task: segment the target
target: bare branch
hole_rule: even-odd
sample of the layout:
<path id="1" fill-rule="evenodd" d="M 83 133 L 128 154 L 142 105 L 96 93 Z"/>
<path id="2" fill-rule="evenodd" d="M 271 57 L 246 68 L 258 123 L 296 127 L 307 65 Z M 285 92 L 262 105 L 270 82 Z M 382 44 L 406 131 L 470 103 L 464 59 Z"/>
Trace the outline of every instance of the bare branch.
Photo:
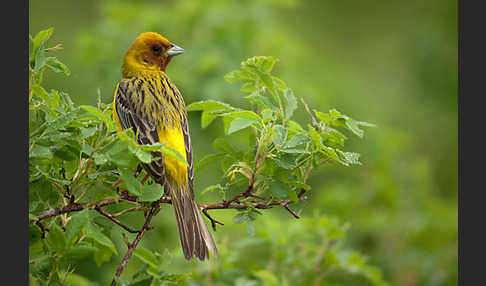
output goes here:
<path id="1" fill-rule="evenodd" d="M 161 202 L 157 201 L 153 203 L 151 208 L 147 216 L 144 224 L 142 228 L 132 243 L 127 243 L 128 249 L 118 268 L 116 272 L 115 277 L 120 277 L 133 253 L 134 250 L 137 246 L 145 232 L 150 229 L 149 225 L 155 212 L 156 212 L 159 207 L 160 203 Z M 111 285 L 111 286 L 115 286 L 116 284 L 115 279 L 113 279 Z"/>
<path id="2" fill-rule="evenodd" d="M 97 206 L 94 207 L 94 208 L 97 212 L 106 217 L 121 227 L 127 231 L 131 233 L 138 233 L 141 231 L 131 229 L 131 228 L 126 225 L 122 223 L 112 215 L 108 213 L 101 209 L 101 207 Z"/>

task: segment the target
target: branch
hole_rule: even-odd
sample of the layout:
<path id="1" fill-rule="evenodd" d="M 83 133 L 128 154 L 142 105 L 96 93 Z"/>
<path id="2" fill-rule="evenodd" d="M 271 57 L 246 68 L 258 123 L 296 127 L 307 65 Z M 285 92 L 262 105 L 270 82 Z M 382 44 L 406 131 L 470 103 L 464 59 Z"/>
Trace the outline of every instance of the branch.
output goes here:
<path id="1" fill-rule="evenodd" d="M 157 201 L 153 203 L 151 208 L 146 218 L 145 222 L 143 226 L 132 243 L 127 243 L 128 249 L 121 263 L 116 272 L 115 277 L 120 277 L 128 262 L 132 255 L 134 250 L 137 246 L 145 232 L 149 229 L 149 225 L 151 221 L 154 214 L 159 207 L 161 201 Z M 113 279 L 111 285 L 111 286 L 115 286 L 116 284 L 115 279 Z"/>
<path id="2" fill-rule="evenodd" d="M 126 225 L 122 223 L 112 215 L 108 213 L 101 209 L 101 207 L 96 205 L 94 208 L 97 212 L 106 217 L 115 223 L 123 228 L 127 231 L 131 233 L 138 233 L 141 231 L 131 229 L 131 228 Z"/>

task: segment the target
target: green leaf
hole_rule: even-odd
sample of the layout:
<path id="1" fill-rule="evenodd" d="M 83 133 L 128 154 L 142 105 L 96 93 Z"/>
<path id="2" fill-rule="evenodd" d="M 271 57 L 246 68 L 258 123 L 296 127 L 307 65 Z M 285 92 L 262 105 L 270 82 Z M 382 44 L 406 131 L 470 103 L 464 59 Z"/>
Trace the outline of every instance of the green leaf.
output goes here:
<path id="1" fill-rule="evenodd" d="M 105 262 L 109 261 L 113 254 L 112 250 L 110 250 L 110 248 L 102 246 L 103 245 L 98 245 L 98 250 L 93 253 L 94 261 L 95 259 L 95 264 L 99 267 Z"/>
<path id="2" fill-rule="evenodd" d="M 93 155 L 94 161 L 96 165 L 101 165 L 105 164 L 108 160 L 107 156 L 103 155 L 105 154 L 99 153 L 94 153 Z"/>
<path id="3" fill-rule="evenodd" d="M 224 79 L 228 82 L 230 83 L 234 83 L 243 80 L 250 80 L 255 79 L 255 75 L 248 71 L 244 70 L 234 70 L 224 75 Z"/>
<path id="4" fill-rule="evenodd" d="M 303 134 L 296 134 L 285 143 L 284 148 L 292 148 L 300 145 L 306 143 L 310 142 L 310 138 L 307 135 Z"/>
<path id="5" fill-rule="evenodd" d="M 102 120 L 108 127 L 108 128 L 110 131 L 114 131 L 115 129 L 112 119 L 97 108 L 92 106 L 85 105 L 81 105 L 80 108 L 87 111 L 92 114 L 96 116 L 97 118 Z"/>
<path id="6" fill-rule="evenodd" d="M 240 89 L 240 91 L 245 92 L 254 92 L 256 90 L 255 83 L 253 82 L 246 82 Z"/>
<path id="7" fill-rule="evenodd" d="M 34 59 L 34 42 L 32 37 L 29 33 L 29 64 L 32 68 L 32 64 Z"/>
<path id="8" fill-rule="evenodd" d="M 186 165 L 187 165 L 187 162 L 184 156 L 176 149 L 172 147 L 164 145 L 162 148 L 161 152 L 165 155 L 171 156 L 171 157 L 175 158 Z"/>
<path id="9" fill-rule="evenodd" d="M 90 137 L 94 135 L 97 129 L 97 127 L 93 126 L 94 127 L 84 128 L 80 128 L 80 137 L 83 139 Z"/>
<path id="10" fill-rule="evenodd" d="M 272 102 L 271 98 L 267 96 L 261 95 L 260 96 L 259 92 L 254 92 L 244 98 L 258 105 L 262 106 L 262 108 L 267 108 L 274 111 L 278 110 L 278 106 L 277 108 Z"/>
<path id="11" fill-rule="evenodd" d="M 67 285 L 78 286 L 90 286 L 94 284 L 91 281 L 84 277 L 80 275 L 74 273 L 70 273 L 67 277 L 65 281 L 65 282 Z"/>
<path id="12" fill-rule="evenodd" d="M 213 147 L 217 150 L 222 152 L 225 154 L 229 154 L 235 156 L 237 156 L 237 152 L 236 151 L 225 139 L 221 138 L 216 138 L 213 143 Z"/>
<path id="13" fill-rule="evenodd" d="M 196 172 L 203 168 L 216 162 L 220 160 L 224 157 L 224 154 L 211 154 L 206 156 L 200 160 L 196 166 L 195 170 Z"/>
<path id="14" fill-rule="evenodd" d="M 51 105 L 51 99 L 49 95 L 45 89 L 41 86 L 37 84 L 33 85 L 32 84 L 31 88 L 34 94 L 35 95 L 43 100 L 47 105 Z"/>
<path id="15" fill-rule="evenodd" d="M 87 234 L 86 235 L 87 238 L 91 238 L 92 239 L 98 243 L 108 248 L 112 252 L 116 255 L 118 255 L 118 253 L 112 241 L 108 237 L 98 230 L 92 226 L 88 228 L 89 230 Z"/>
<path id="16" fill-rule="evenodd" d="M 138 201 L 143 202 L 151 201 L 155 201 L 161 198 L 164 192 L 164 188 L 160 184 L 154 183 L 153 184 L 146 186 L 143 187 L 142 193 L 138 200 Z"/>
<path id="17" fill-rule="evenodd" d="M 29 158 L 40 158 L 51 159 L 53 158 L 53 154 L 49 147 L 47 147 L 39 145 L 35 145 L 29 153 Z"/>
<path id="18" fill-rule="evenodd" d="M 60 227 L 56 224 L 55 224 L 51 226 L 48 237 L 48 241 L 49 241 L 56 251 L 56 252 L 61 253 L 66 249 L 66 243 L 65 236 L 63 232 Z"/>
<path id="19" fill-rule="evenodd" d="M 292 169 L 296 167 L 297 166 L 296 163 L 295 156 L 294 156 L 291 154 L 285 153 L 278 157 L 274 157 L 272 158 L 273 160 L 276 164 L 278 166 L 285 169 Z"/>
<path id="20" fill-rule="evenodd" d="M 119 277 L 115 277 L 116 286 L 129 286 L 130 282 L 126 280 Z"/>
<path id="21" fill-rule="evenodd" d="M 135 154 L 140 161 L 144 163 L 148 163 L 152 162 L 153 158 L 151 154 L 141 149 L 136 149 L 136 150 Z"/>
<path id="22" fill-rule="evenodd" d="M 42 232 L 38 225 L 29 224 L 29 245 L 31 245 L 35 243 L 41 239 L 41 234 Z"/>
<path id="23" fill-rule="evenodd" d="M 239 213 L 233 217 L 233 222 L 237 224 L 240 224 L 248 220 L 249 218 L 247 212 L 241 212 Z"/>
<path id="24" fill-rule="evenodd" d="M 66 227 L 66 239 L 67 245 L 72 245 L 76 237 L 83 229 L 88 223 L 88 216 L 87 214 L 88 210 L 84 210 L 73 214 L 70 218 L 69 222 Z"/>
<path id="25" fill-rule="evenodd" d="M 34 72 L 39 72 L 45 65 L 46 60 L 44 46 L 42 45 L 36 50 L 35 61 Z"/>
<path id="26" fill-rule="evenodd" d="M 38 221 L 38 220 L 37 216 L 33 215 L 34 214 L 29 213 L 29 220 L 32 221 Z"/>
<path id="27" fill-rule="evenodd" d="M 154 254 L 150 251 L 146 249 L 141 247 L 137 247 L 134 251 L 133 254 L 144 263 L 149 265 L 152 267 L 157 268 L 158 265 L 157 260 Z"/>
<path id="28" fill-rule="evenodd" d="M 261 68 L 262 71 L 269 73 L 271 72 L 275 64 L 278 60 L 277 58 L 271 57 L 264 57 L 264 60 L 262 61 Z"/>
<path id="29" fill-rule="evenodd" d="M 254 224 L 252 220 L 247 220 L 246 223 L 246 228 L 247 232 L 250 236 L 254 236 L 255 234 L 255 228 Z"/>
<path id="30" fill-rule="evenodd" d="M 283 94 L 286 100 L 286 102 L 284 106 L 285 113 L 285 117 L 284 117 L 286 120 L 292 117 L 292 116 L 294 112 L 297 108 L 298 104 L 297 100 L 293 93 L 292 89 L 288 88 L 284 90 Z"/>
<path id="31" fill-rule="evenodd" d="M 273 143 L 278 147 L 283 146 L 287 139 L 287 132 L 286 128 L 279 124 L 278 123 L 275 127 L 273 134 Z"/>
<path id="32" fill-rule="evenodd" d="M 291 189 L 288 192 L 287 196 L 294 202 L 297 203 L 299 200 L 297 196 L 297 194 L 295 190 Z"/>
<path id="33" fill-rule="evenodd" d="M 130 171 L 121 168 L 120 172 L 120 176 L 123 181 L 123 183 L 126 187 L 129 193 L 136 196 L 140 196 L 141 195 L 142 185 L 140 181 L 136 178 L 134 176 Z"/>
<path id="34" fill-rule="evenodd" d="M 217 116 L 216 114 L 208 112 L 203 112 L 201 116 L 201 128 L 206 128 Z"/>
<path id="35" fill-rule="evenodd" d="M 221 111 L 228 110 L 233 110 L 234 108 L 230 106 L 231 105 L 219 101 L 211 100 L 206 100 L 208 101 L 203 101 L 195 102 L 191 104 L 186 107 L 187 111 L 196 111 L 201 110 L 206 111 L 210 111 L 223 110 Z"/>
<path id="36" fill-rule="evenodd" d="M 208 192 L 212 192 L 216 190 L 224 190 L 224 188 L 219 184 L 215 184 L 217 185 L 211 185 L 205 188 L 201 193 L 201 195 L 203 195 Z"/>
<path id="37" fill-rule="evenodd" d="M 33 49 L 36 50 L 38 49 L 48 41 L 52 34 L 54 29 L 53 27 L 47 29 L 39 31 L 33 40 Z"/>
<path id="38" fill-rule="evenodd" d="M 58 73 L 62 72 L 63 73 L 68 76 L 70 75 L 70 71 L 66 65 L 58 60 L 57 58 L 53 57 L 49 57 L 45 59 L 45 63 L 47 67 L 48 67 L 55 72 Z"/>
<path id="39" fill-rule="evenodd" d="M 63 258 L 70 262 L 83 259 L 88 256 L 94 254 L 97 250 L 98 252 L 98 248 L 95 247 L 90 245 L 82 244 L 81 245 L 77 245 L 73 247 L 73 248 L 66 252 L 66 254 Z"/>
<path id="40" fill-rule="evenodd" d="M 53 118 L 56 112 L 56 110 L 60 105 L 60 96 L 58 92 L 56 90 L 52 89 L 51 92 L 52 96 L 51 103 L 51 110 L 50 115 L 51 113 L 51 118 Z"/>
<path id="41" fill-rule="evenodd" d="M 235 132 L 245 128 L 248 127 L 254 123 L 258 122 L 257 120 L 245 118 L 237 118 L 231 121 L 230 126 L 227 133 L 229 135 Z"/>

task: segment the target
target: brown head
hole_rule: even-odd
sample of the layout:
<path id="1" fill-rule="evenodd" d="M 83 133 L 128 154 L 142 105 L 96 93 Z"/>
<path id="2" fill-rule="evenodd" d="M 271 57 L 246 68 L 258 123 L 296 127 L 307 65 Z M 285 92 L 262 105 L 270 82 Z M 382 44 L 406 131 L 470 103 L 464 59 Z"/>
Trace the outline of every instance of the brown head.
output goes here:
<path id="1" fill-rule="evenodd" d="M 160 34 L 152 32 L 145 32 L 138 36 L 126 52 L 123 60 L 122 73 L 124 77 L 131 77 L 147 71 L 165 71 L 168 64 L 174 56 L 184 53 L 184 49 L 171 43 Z"/>

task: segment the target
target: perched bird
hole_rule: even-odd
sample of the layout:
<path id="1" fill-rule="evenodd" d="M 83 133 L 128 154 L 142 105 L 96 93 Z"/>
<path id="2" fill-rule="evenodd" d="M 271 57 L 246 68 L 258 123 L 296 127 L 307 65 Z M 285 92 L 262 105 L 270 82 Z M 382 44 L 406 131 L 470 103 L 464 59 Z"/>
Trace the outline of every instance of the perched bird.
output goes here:
<path id="1" fill-rule="evenodd" d="M 113 112 L 113 117 L 120 129 L 132 128 L 137 137 L 138 144 L 150 144 L 166 142 L 167 146 L 174 148 L 186 158 L 187 165 L 173 157 L 156 152 L 151 154 L 159 159 L 147 164 L 141 164 L 155 182 L 164 186 L 165 190 L 171 197 L 177 221 L 181 244 L 185 258 L 190 260 L 194 255 L 201 260 L 209 259 L 209 249 L 217 256 L 217 248 L 194 199 L 193 174 L 193 155 L 186 110 L 183 98 L 176 86 L 171 82 L 166 73 L 167 66 L 174 56 L 184 53 L 184 49 L 171 43 L 159 33 L 148 32 L 140 34 L 126 52 L 123 59 L 121 81 L 117 84 L 114 95 Z"/>

